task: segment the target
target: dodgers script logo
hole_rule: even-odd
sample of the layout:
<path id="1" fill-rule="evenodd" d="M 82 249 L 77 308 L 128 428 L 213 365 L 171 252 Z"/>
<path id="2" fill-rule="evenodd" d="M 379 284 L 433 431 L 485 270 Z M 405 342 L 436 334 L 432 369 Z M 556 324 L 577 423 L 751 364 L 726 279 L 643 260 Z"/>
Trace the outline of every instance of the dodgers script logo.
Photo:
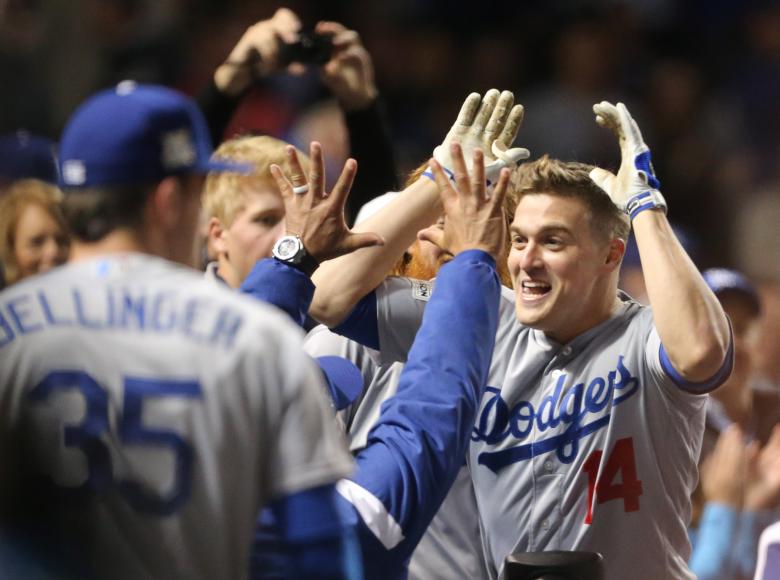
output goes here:
<path id="1" fill-rule="evenodd" d="M 510 409 L 500 394 L 500 388 L 487 387 L 485 396 L 489 397 L 482 410 L 471 435 L 471 441 L 483 441 L 492 446 L 510 437 L 523 441 L 532 431 L 535 423 L 538 433 L 556 429 L 561 424 L 566 425 L 565 431 L 529 443 L 497 451 L 486 451 L 479 454 L 478 463 L 485 466 L 495 473 L 510 464 L 527 460 L 535 456 L 554 451 L 562 463 L 571 463 L 577 455 L 581 439 L 608 425 L 611 415 L 611 409 L 633 396 L 640 387 L 639 379 L 633 376 L 623 363 L 624 357 L 619 355 L 615 370 L 608 373 L 606 378 L 594 377 L 586 387 L 584 382 L 576 384 L 562 395 L 569 374 L 563 373 L 559 376 L 553 393 L 545 397 L 537 410 L 530 401 L 521 401 Z"/>

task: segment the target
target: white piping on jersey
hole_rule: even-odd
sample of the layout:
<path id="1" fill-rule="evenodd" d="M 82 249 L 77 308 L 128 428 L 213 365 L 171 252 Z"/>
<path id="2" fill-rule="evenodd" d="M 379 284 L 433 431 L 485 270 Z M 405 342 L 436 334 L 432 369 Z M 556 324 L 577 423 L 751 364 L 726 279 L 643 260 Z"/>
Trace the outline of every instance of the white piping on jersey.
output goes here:
<path id="1" fill-rule="evenodd" d="M 390 550 L 396 547 L 404 538 L 403 531 L 392 515 L 388 513 L 383 503 L 375 496 L 367 490 L 351 480 L 342 479 L 337 482 L 336 487 L 337 492 L 354 506 L 364 523 L 386 549 Z"/>

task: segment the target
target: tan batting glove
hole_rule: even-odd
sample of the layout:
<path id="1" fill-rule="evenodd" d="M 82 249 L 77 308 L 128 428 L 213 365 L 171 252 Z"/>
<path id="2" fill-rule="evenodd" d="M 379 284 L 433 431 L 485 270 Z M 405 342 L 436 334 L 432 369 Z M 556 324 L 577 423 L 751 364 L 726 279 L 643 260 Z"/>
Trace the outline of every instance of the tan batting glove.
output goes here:
<path id="1" fill-rule="evenodd" d="M 523 118 L 524 110 L 522 105 L 513 105 L 515 96 L 509 91 L 500 92 L 496 89 L 490 89 L 482 99 L 478 93 L 471 93 L 464 102 L 457 119 L 445 138 L 442 144 L 434 149 L 433 156 L 451 180 L 454 181 L 454 167 L 450 146 L 454 143 L 459 143 L 469 171 L 472 167 L 473 153 L 478 148 L 484 153 L 485 173 L 486 182 L 489 188 L 496 183 L 503 167 L 514 168 L 519 161 L 529 158 L 530 154 L 526 148 L 509 148 L 516 138 Z M 429 170 L 422 175 L 435 181 L 433 173 Z"/>
<path id="2" fill-rule="evenodd" d="M 650 151 L 643 139 L 638 126 L 623 103 L 613 104 L 603 101 L 593 106 L 593 110 L 596 115 L 596 122 L 603 127 L 610 129 L 618 138 L 621 151 L 621 164 L 617 176 L 606 170 L 599 168 L 592 170 L 590 174 L 591 179 L 607 193 L 616 205 L 632 219 L 642 211 L 650 209 L 660 209 L 666 212 L 667 204 L 660 191 L 660 183 L 656 177 L 652 165 Z"/>

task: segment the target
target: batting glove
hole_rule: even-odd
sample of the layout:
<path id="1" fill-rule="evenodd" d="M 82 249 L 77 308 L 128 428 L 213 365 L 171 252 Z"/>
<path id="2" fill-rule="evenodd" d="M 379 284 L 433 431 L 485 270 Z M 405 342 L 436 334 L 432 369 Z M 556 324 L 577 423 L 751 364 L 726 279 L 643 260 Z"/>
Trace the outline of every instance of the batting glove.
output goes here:
<path id="1" fill-rule="evenodd" d="M 486 182 L 489 188 L 496 183 L 503 167 L 513 167 L 520 161 L 528 158 L 530 154 L 526 148 L 509 148 L 515 140 L 523 118 L 524 110 L 522 105 L 513 105 L 515 96 L 509 91 L 500 92 L 496 89 L 490 89 L 482 99 L 478 93 L 472 93 L 466 98 L 456 121 L 441 144 L 434 149 L 433 156 L 440 164 L 450 179 L 454 182 L 453 163 L 450 152 L 450 145 L 456 142 L 461 145 L 463 156 L 467 161 L 467 167 L 470 172 L 474 149 L 480 148 L 484 153 Z M 435 181 L 433 174 L 428 170 L 423 175 Z"/>
<path id="2" fill-rule="evenodd" d="M 597 168 L 590 172 L 591 179 L 605 191 L 619 208 L 630 216 L 632 220 L 642 211 L 650 209 L 661 209 L 666 212 L 667 204 L 660 191 L 660 183 L 655 175 L 651 160 L 651 153 L 644 141 L 638 126 L 623 103 L 613 104 L 603 101 L 593 106 L 593 110 L 596 115 L 596 122 L 603 127 L 610 129 L 618 138 L 621 150 L 621 164 L 617 176 L 605 170 Z"/>

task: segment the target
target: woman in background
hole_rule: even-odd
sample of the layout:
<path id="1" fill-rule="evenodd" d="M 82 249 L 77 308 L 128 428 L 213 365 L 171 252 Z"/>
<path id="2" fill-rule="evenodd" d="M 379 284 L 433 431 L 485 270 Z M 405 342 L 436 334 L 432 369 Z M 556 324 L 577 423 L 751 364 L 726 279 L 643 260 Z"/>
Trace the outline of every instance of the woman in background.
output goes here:
<path id="1" fill-rule="evenodd" d="M 15 182 L 0 202 L 0 264 L 4 273 L 5 285 L 10 285 L 24 278 L 47 271 L 65 262 L 68 256 L 69 240 L 60 205 L 62 194 L 58 188 L 44 182 L 33 179 L 26 179 Z"/>

